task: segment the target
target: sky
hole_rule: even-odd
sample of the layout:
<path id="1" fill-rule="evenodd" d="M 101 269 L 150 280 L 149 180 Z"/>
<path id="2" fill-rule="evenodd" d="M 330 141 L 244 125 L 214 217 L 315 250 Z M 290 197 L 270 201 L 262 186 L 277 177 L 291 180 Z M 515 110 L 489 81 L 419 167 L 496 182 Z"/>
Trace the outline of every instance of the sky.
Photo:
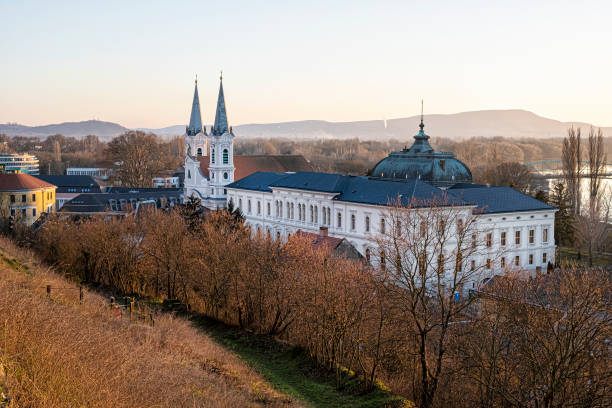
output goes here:
<path id="1" fill-rule="evenodd" d="M 335 121 L 387 119 L 417 115 L 423 98 L 425 113 L 449 113 L 488 109 L 525 109 L 556 120 L 589 122 L 599 126 L 612 126 L 612 1 L 519 1 L 422 1 L 316 1 L 201 1 L 55 1 L 0 0 L 0 123 L 13 122 L 34 125 L 94 119 L 116 122 L 128 127 L 156 128 L 188 123 L 196 73 L 204 123 L 212 123 L 218 90 L 219 73 L 222 69 L 230 125 L 316 119 Z"/>

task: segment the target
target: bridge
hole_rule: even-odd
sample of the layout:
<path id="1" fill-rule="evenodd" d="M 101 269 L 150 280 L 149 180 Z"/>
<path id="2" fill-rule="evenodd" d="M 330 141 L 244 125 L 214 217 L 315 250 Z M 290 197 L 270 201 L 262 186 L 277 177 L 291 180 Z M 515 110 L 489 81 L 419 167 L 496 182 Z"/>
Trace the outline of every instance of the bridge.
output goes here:
<path id="1" fill-rule="evenodd" d="M 523 164 L 532 169 L 537 177 L 541 178 L 550 179 L 563 178 L 563 164 L 562 160 L 543 160 L 541 161 L 536 161 L 525 163 Z M 603 178 L 612 178 L 612 163 L 606 163 L 604 166 L 604 172 L 602 175 Z M 584 170 L 581 174 L 582 178 L 589 178 L 588 167 L 589 161 L 582 161 Z"/>

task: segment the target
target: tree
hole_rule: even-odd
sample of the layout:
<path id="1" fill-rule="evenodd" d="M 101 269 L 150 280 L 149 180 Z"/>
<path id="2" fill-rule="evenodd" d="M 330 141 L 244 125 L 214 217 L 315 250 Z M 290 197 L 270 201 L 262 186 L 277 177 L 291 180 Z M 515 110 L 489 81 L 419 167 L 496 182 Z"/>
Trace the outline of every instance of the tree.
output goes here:
<path id="1" fill-rule="evenodd" d="M 133 187 L 152 187 L 152 179 L 158 171 L 162 170 L 162 152 L 155 135 L 150 133 L 145 133 L 141 131 L 128 131 L 119 136 L 114 138 L 107 146 L 108 151 L 112 159 L 118 166 L 115 172 L 116 179 L 120 181 L 122 185 Z"/>
<path id="2" fill-rule="evenodd" d="M 574 221 L 574 217 L 570 205 L 570 200 L 565 186 L 561 182 L 554 185 L 553 190 L 550 196 L 550 204 L 559 209 L 555 214 L 555 228 L 554 232 L 555 236 L 555 243 L 558 245 L 571 245 L 574 241 L 574 234 L 575 230 Z"/>
<path id="3" fill-rule="evenodd" d="M 580 214 L 581 206 L 581 174 L 582 170 L 581 141 L 581 131 L 579 127 L 576 131 L 573 127 L 568 130 L 568 136 L 563 140 L 562 151 L 562 164 L 563 176 L 567 186 L 568 195 L 572 211 L 574 215 Z"/>
<path id="4" fill-rule="evenodd" d="M 380 255 L 386 259 L 386 267 L 380 273 L 390 273 L 388 291 L 398 309 L 395 325 L 405 327 L 408 333 L 407 342 L 412 338 L 416 339 L 419 373 L 414 397 L 423 408 L 432 406 L 445 369 L 446 350 L 451 323 L 463 319 L 463 314 L 471 302 L 469 297 L 457 302 L 455 296 L 460 295 L 469 287 L 479 287 L 487 268 L 495 265 L 500 254 L 489 253 L 485 245 L 479 242 L 482 238 L 477 221 L 477 216 L 470 207 L 455 206 L 443 196 L 431 200 L 403 205 L 399 199 L 391 206 L 385 218 L 387 227 L 378 242 Z M 489 257 L 485 263 L 480 260 L 483 256 Z"/>
<path id="5" fill-rule="evenodd" d="M 609 406 L 612 387 L 611 357 L 608 343 L 612 332 L 612 316 L 609 309 L 609 300 L 612 290 L 609 273 L 602 270 L 563 269 L 559 272 L 526 280 L 516 276 L 507 276 L 494 282 L 481 297 L 482 314 L 462 336 L 463 371 L 479 388 L 479 400 L 472 405 L 527 407 L 598 407 Z"/>
<path id="6" fill-rule="evenodd" d="M 508 186 L 524 193 L 527 193 L 531 190 L 533 182 L 533 174 L 531 168 L 516 162 L 507 162 L 488 169 L 484 175 L 484 181 L 490 185 L 499 186 Z"/>
<path id="7" fill-rule="evenodd" d="M 603 135 L 600 128 L 597 132 L 591 127 L 588 138 L 588 165 L 589 191 L 589 212 L 597 212 L 598 197 L 600 190 L 607 159 L 604 147 Z"/>

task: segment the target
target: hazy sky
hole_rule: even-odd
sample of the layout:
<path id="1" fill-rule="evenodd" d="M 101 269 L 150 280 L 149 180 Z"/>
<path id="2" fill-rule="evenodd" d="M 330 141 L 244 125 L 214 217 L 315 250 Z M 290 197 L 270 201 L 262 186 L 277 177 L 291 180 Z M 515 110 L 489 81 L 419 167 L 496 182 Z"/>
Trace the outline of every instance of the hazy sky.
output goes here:
<path id="1" fill-rule="evenodd" d="M 402 117 L 417 114 L 423 97 L 426 113 L 451 113 L 470 110 L 520 108 L 559 120 L 585 121 L 612 127 L 612 1 L 455 1 L 246 1 L 34 1 L 0 0 L 0 122 L 16 122 L 31 125 L 95 119 L 117 122 L 128 127 L 160 127 L 188 122 L 194 76 L 198 74 L 203 121 L 212 123 L 220 68 L 223 72 L 230 124 L 315 119 L 342 121 Z"/>

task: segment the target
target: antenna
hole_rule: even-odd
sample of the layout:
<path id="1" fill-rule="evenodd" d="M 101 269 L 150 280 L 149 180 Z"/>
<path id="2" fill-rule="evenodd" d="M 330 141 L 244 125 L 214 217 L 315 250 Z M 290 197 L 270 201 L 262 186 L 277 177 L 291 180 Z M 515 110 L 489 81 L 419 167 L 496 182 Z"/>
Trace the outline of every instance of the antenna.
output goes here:
<path id="1" fill-rule="evenodd" d="M 423 123 L 423 98 L 421 101 L 421 123 Z"/>

